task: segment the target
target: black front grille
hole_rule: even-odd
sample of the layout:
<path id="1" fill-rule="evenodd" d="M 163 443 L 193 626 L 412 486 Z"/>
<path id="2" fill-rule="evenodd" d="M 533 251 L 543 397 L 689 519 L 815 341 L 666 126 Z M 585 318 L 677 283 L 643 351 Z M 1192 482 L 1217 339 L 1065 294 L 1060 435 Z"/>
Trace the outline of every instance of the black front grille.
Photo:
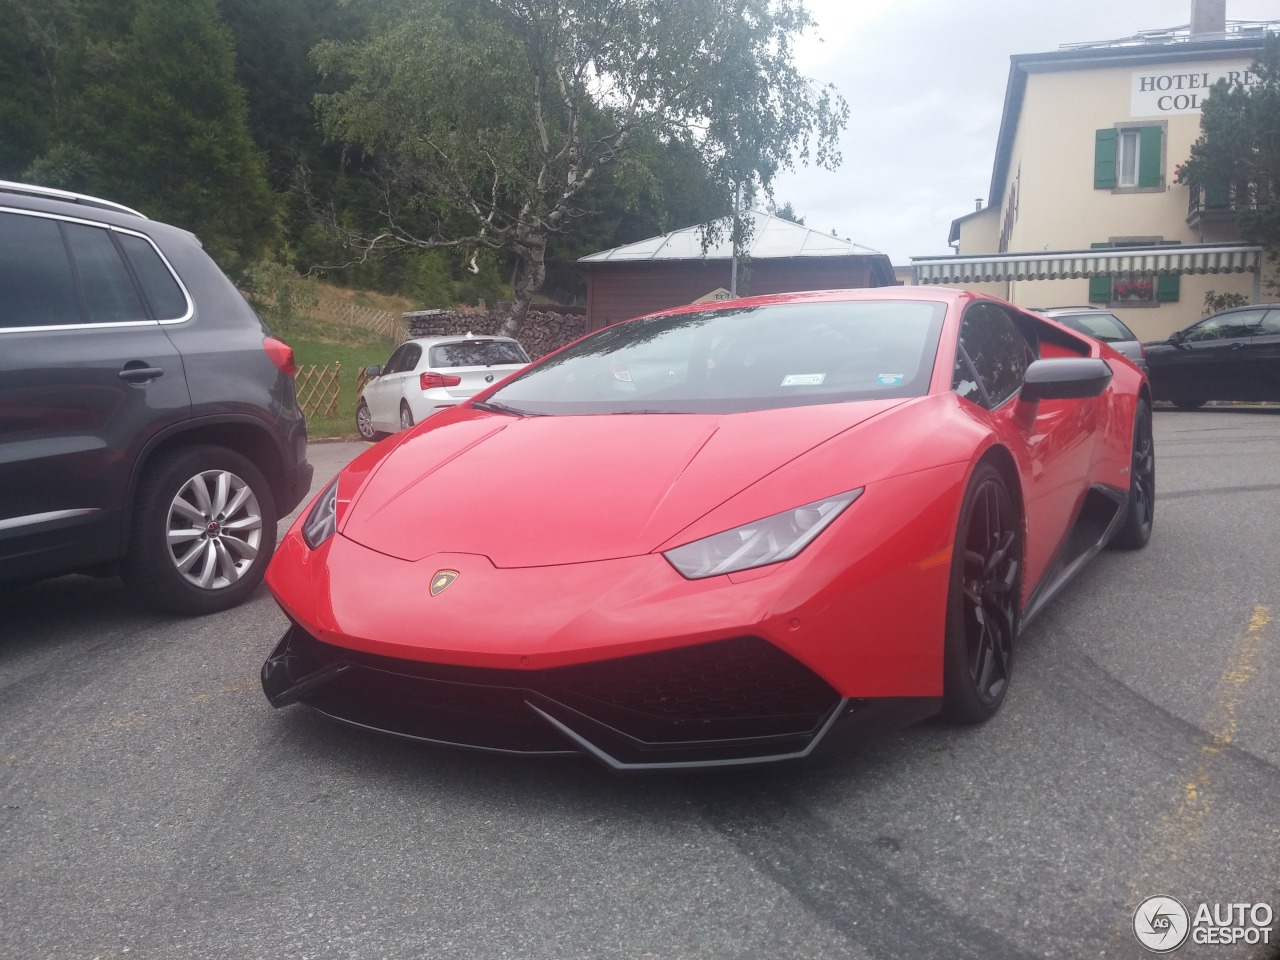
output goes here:
<path id="1" fill-rule="evenodd" d="M 836 692 L 815 674 L 776 647 L 757 637 L 740 637 L 705 644 L 542 671 L 538 689 L 641 740 L 700 739 L 704 734 L 749 736 L 767 733 L 808 731 L 822 721 L 838 698 Z"/>
<path id="2" fill-rule="evenodd" d="M 842 701 L 837 692 L 802 664 L 761 638 L 743 637 L 566 667 L 525 671 L 448 666 L 376 656 L 323 644 L 294 625 L 264 668 L 264 688 L 274 703 L 283 704 L 295 698 L 339 720 L 416 738 L 522 752 L 556 752 L 573 748 L 569 737 L 546 717 L 571 731 L 579 749 L 584 745 L 627 763 L 704 762 L 708 759 L 781 756 L 802 751 L 817 736 Z"/>

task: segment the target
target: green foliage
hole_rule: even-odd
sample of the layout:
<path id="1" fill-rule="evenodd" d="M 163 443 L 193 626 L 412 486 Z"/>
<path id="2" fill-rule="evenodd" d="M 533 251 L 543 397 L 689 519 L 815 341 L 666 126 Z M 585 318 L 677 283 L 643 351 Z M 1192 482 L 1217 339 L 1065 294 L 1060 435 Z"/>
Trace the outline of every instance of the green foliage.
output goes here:
<path id="1" fill-rule="evenodd" d="M 805 225 L 805 218 L 799 215 L 794 209 L 789 201 L 776 208 L 774 212 L 777 217 L 802 225 Z"/>
<path id="2" fill-rule="evenodd" d="M 1208 191 L 1227 191 L 1232 198 L 1242 238 L 1265 245 L 1273 262 L 1280 258 L 1280 35 L 1271 34 L 1252 68 L 1258 82 L 1250 87 L 1219 80 L 1203 103 L 1200 138 L 1192 145 L 1191 157 L 1178 168 L 1177 182 L 1197 185 Z"/>
<path id="3" fill-rule="evenodd" d="M 1241 306 L 1245 306 L 1251 303 L 1251 298 L 1241 293 L 1227 292 L 1220 294 L 1213 290 L 1209 290 L 1204 296 L 1202 316 L 1206 317 L 1219 312 Z"/>
<path id="4" fill-rule="evenodd" d="M 255 263 L 245 271 L 242 280 L 242 288 L 250 302 L 259 313 L 270 320 L 287 322 L 315 307 L 318 301 L 316 280 L 301 277 L 288 265 L 269 260 L 263 260 Z"/>
<path id="5" fill-rule="evenodd" d="M 811 84 L 793 65 L 792 39 L 813 22 L 797 0 L 391 0 L 366 0 L 370 29 L 365 40 L 318 45 L 314 56 L 324 75 L 345 80 L 343 89 L 316 99 L 328 135 L 380 158 L 386 183 L 387 219 L 378 237 L 364 237 L 366 251 L 391 243 L 428 249 L 485 247 L 515 256 L 520 266 L 511 332 L 545 280 L 548 242 L 590 213 L 590 195 L 613 167 L 642 158 L 646 144 L 673 145 L 697 159 L 725 207 L 737 188 L 745 188 L 747 202 L 798 158 L 831 167 L 840 163 L 835 140 L 847 121 L 848 107 L 832 89 Z"/>

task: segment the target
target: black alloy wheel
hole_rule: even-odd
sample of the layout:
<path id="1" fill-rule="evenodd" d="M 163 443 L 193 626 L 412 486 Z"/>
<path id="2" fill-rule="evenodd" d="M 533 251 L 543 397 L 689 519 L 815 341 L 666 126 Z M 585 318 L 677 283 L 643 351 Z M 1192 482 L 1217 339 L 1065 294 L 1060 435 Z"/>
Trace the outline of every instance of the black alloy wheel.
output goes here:
<path id="1" fill-rule="evenodd" d="M 1011 676 L 1013 649 L 1020 618 L 1022 555 L 1022 517 L 1000 472 L 988 462 L 976 468 L 962 507 L 952 565 L 944 659 L 944 691 L 942 716 L 956 723 L 979 723 L 996 714 L 1005 696 Z"/>
<path id="2" fill-rule="evenodd" d="M 1126 549 L 1140 549 L 1148 543 L 1153 528 L 1155 491 L 1155 459 L 1151 409 L 1146 399 L 1140 399 L 1135 417 L 1131 465 L 1129 497 L 1126 520 L 1113 541 L 1116 546 Z"/>

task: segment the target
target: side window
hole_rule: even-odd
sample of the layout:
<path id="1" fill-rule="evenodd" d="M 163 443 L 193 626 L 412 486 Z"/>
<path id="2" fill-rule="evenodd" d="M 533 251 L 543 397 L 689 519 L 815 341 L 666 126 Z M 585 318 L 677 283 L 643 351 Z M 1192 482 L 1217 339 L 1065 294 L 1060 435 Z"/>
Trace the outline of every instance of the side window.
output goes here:
<path id="1" fill-rule="evenodd" d="M 1032 354 L 1024 337 L 1006 312 L 995 304 L 979 302 L 969 307 L 962 320 L 959 341 L 972 364 L 992 406 L 997 407 L 1015 394 L 1021 387 Z"/>
<path id="2" fill-rule="evenodd" d="M 1252 337 L 1258 332 L 1266 310 L 1236 312 L 1205 320 L 1191 328 L 1188 332 L 1186 340 L 1198 342 Z"/>
<path id="3" fill-rule="evenodd" d="M 399 372 L 406 368 L 401 364 L 408 349 L 407 345 L 402 345 L 396 349 L 388 360 L 382 372 L 384 376 L 388 374 Z"/>
<path id="4" fill-rule="evenodd" d="M 414 370 L 417 365 L 422 353 L 421 347 L 415 344 L 405 344 L 405 353 L 400 366 L 398 372 Z"/>
<path id="5" fill-rule="evenodd" d="M 108 231 L 100 228 L 68 223 L 63 225 L 83 289 L 87 322 L 102 323 L 147 320 L 148 316 L 126 267 Z"/>
<path id="6" fill-rule="evenodd" d="M 958 349 L 956 355 L 953 376 L 952 389 L 963 398 L 980 405 L 985 403 L 976 373 L 962 350 Z"/>
<path id="7" fill-rule="evenodd" d="M 173 320 L 185 317 L 189 309 L 188 301 L 174 276 L 149 241 L 143 238 L 129 234 L 117 233 L 117 237 L 151 306 L 153 317 L 157 320 Z"/>
<path id="8" fill-rule="evenodd" d="M 1280 310 L 1273 309 L 1269 311 L 1263 321 L 1255 335 L 1268 336 L 1280 335 Z"/>
<path id="9" fill-rule="evenodd" d="M 0 328 L 76 324 L 83 321 L 68 257 L 56 220 L 0 212 Z"/>

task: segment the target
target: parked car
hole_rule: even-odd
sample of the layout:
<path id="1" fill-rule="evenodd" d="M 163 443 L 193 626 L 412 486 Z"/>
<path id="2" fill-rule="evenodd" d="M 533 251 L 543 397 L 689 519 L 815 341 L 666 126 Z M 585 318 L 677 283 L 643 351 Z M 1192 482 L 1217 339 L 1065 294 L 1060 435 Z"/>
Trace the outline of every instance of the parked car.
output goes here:
<path id="1" fill-rule="evenodd" d="M 1280 304 L 1259 304 L 1224 311 L 1201 320 L 1163 340 L 1145 344 L 1154 399 L 1171 401 L 1182 410 L 1194 410 L 1211 400 L 1238 401 L 1280 401 Z"/>
<path id="2" fill-rule="evenodd" d="M 109 201 L 30 185 L 0 182 L 0 586 L 78 571 L 121 574 L 136 593 L 157 607 L 187 613 L 207 613 L 239 603 L 259 584 L 276 544 L 276 522 L 307 495 L 313 471 L 306 457 L 306 421 L 294 397 L 294 358 L 289 346 L 272 335 L 191 234 Z"/>
<path id="3" fill-rule="evenodd" d="M 1107 344 L 1145 370 L 1146 364 L 1144 347 L 1135 334 L 1117 317 L 1111 312 L 1093 306 L 1075 306 L 1076 307 L 1037 308 L 1036 312 Z"/>
<path id="4" fill-rule="evenodd" d="M 367 381 L 357 405 L 356 424 L 360 436 L 367 440 L 375 440 L 413 425 L 474 395 L 528 364 L 530 358 L 517 340 L 504 337 L 476 337 L 469 333 L 464 336 L 445 336 L 406 340 L 396 349 L 383 367 L 374 364 L 366 369 Z"/>
<path id="5" fill-rule="evenodd" d="M 922 286 L 781 295 L 694 306 L 607 326 L 353 461 L 321 492 L 286 536 L 266 580 L 291 622 L 262 669 L 263 690 L 275 707 L 298 703 L 355 726 L 433 742 L 529 754 L 582 753 L 616 769 L 757 763 L 809 756 L 836 729 L 915 719 L 939 710 L 953 722 L 974 723 L 992 717 L 1006 698 L 1019 630 L 1104 546 L 1143 547 L 1152 531 L 1154 464 L 1150 406 L 1144 374 L 1093 339 L 986 296 Z M 619 370 L 655 373 L 619 380 Z"/>

